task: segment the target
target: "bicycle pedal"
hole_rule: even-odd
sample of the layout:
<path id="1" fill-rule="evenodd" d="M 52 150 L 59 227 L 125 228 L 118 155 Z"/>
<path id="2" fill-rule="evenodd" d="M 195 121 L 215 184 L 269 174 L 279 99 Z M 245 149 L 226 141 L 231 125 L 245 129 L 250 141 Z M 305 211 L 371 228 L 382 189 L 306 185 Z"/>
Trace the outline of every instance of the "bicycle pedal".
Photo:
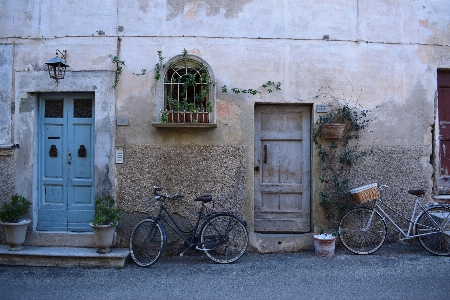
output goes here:
<path id="1" fill-rule="evenodd" d="M 196 250 L 204 251 L 208 251 L 213 249 L 200 248 L 199 246 L 196 246 Z"/>

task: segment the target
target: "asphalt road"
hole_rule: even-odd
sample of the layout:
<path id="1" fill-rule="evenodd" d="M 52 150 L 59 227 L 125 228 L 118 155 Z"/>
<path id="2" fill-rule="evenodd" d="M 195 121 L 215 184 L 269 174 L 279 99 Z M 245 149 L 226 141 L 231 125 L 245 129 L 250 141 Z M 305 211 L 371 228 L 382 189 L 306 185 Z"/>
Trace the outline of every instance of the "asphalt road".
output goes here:
<path id="1" fill-rule="evenodd" d="M 131 262 L 121 269 L 107 268 L 94 268 L 20 267 L 0 266 L 0 299 L 187 299 L 377 299 L 425 299 L 429 300 L 450 299 L 450 257 L 440 257 L 431 255 L 418 245 L 396 245 L 385 245 L 375 254 L 364 256 L 354 255 L 343 249 L 336 250 L 336 255 L 331 258 L 318 257 L 312 251 L 284 254 L 247 254 L 235 263 L 227 265 L 216 264 L 203 255 L 191 253 L 183 257 L 163 257 L 153 266 L 146 268 L 139 267 Z"/>

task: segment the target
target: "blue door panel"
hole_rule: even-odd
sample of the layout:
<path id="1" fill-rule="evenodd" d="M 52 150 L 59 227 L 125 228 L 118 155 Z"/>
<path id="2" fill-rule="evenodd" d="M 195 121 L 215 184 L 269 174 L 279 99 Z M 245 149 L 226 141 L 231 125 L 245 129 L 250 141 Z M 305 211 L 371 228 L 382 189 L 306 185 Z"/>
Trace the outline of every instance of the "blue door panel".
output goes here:
<path id="1" fill-rule="evenodd" d="M 63 133 L 63 129 L 64 129 L 62 124 L 46 124 L 44 130 L 45 134 L 44 139 L 44 144 L 43 151 L 47 153 L 43 156 L 45 167 L 44 166 L 45 174 L 45 178 L 60 178 L 62 181 L 63 173 L 63 159 L 64 155 L 63 150 L 63 142 L 64 138 Z"/>
<path id="2" fill-rule="evenodd" d="M 74 142 L 75 149 L 73 157 L 73 171 L 72 178 L 85 178 L 92 179 L 92 162 L 93 158 L 91 149 L 93 149 L 93 145 L 91 144 L 93 139 L 92 124 L 74 124 L 73 130 Z"/>
<path id="3" fill-rule="evenodd" d="M 39 163 L 40 193 L 37 230 L 70 231 L 91 231 L 89 221 L 93 218 L 94 210 L 94 100 L 93 94 L 42 94 L 40 102 L 40 130 Z"/>
<path id="4" fill-rule="evenodd" d="M 43 206 L 52 205 L 56 205 L 65 206 L 65 204 L 63 200 L 64 198 L 64 190 L 62 185 L 56 185 L 44 184 L 44 201 L 41 202 Z"/>
<path id="5" fill-rule="evenodd" d="M 91 229 L 89 225 L 88 226 L 89 223 L 92 219 L 94 215 L 94 210 L 69 210 L 68 213 L 68 230 L 71 231 L 90 231 Z"/>

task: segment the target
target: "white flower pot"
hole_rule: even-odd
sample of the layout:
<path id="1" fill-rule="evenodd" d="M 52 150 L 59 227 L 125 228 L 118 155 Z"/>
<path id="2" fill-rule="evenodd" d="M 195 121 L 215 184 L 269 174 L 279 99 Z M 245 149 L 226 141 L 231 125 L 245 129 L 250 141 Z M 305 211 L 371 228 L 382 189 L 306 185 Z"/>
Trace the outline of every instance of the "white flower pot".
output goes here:
<path id="1" fill-rule="evenodd" d="M 23 249 L 23 244 L 25 241 L 26 232 L 28 225 L 31 221 L 32 220 L 26 219 L 16 223 L 1 223 L 1 224 L 5 229 L 7 240 L 7 244 L 8 244 L 10 248 L 8 249 L 11 251 L 17 251 Z"/>
<path id="2" fill-rule="evenodd" d="M 94 233 L 94 237 L 95 243 L 98 248 L 96 253 L 103 254 L 111 252 L 110 248 L 113 242 L 115 227 L 114 227 L 110 225 L 96 225 L 94 226 L 91 222 L 90 226 L 92 227 Z"/>
<path id="3" fill-rule="evenodd" d="M 315 254 L 320 256 L 329 257 L 334 256 L 335 245 L 336 237 L 328 238 L 321 238 L 317 236 L 319 235 L 314 235 L 314 240 Z"/>

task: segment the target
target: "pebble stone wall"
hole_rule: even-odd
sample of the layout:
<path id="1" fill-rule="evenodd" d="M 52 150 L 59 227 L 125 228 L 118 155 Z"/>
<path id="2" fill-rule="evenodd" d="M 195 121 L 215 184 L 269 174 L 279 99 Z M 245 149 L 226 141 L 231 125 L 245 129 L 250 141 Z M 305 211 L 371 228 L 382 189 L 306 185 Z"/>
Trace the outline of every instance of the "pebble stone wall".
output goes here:
<path id="1" fill-rule="evenodd" d="M 403 212 L 409 218 L 413 208 L 415 196 L 408 194 L 408 190 L 415 189 L 422 189 L 426 190 L 426 194 L 422 199 L 422 203 L 433 202 L 432 196 L 432 176 L 433 172 L 432 165 L 428 158 L 430 154 L 430 147 L 426 146 L 404 147 L 406 146 L 376 146 L 372 148 L 360 148 L 361 151 L 373 150 L 373 155 L 360 158 L 352 171 L 351 181 L 352 183 L 352 188 L 372 183 L 376 183 L 390 186 L 381 193 L 381 197 L 392 207 Z M 388 226 L 389 240 L 394 241 L 398 241 L 398 231 L 392 226 L 390 222 L 386 221 Z M 407 226 L 405 222 L 401 222 L 401 219 L 396 218 L 403 226 Z M 395 216 L 395 214 L 390 213 L 390 215 Z"/>
<path id="2" fill-rule="evenodd" d="M 10 201 L 12 195 L 14 191 L 14 161 L 12 156 L 4 156 L 0 158 L 0 168 L 1 172 L 0 181 L 0 206 L 5 202 Z M 6 237 L 3 226 L 0 226 L 0 244 L 6 244 Z"/>
<path id="3" fill-rule="evenodd" d="M 116 195 L 117 203 L 122 212 L 122 221 L 117 229 L 119 245 L 126 246 L 134 225 L 147 214 L 156 214 L 159 207 L 152 199 L 152 186 L 160 186 L 166 192 L 170 194 L 183 193 L 185 196 L 182 202 L 168 203 L 170 210 L 176 213 L 177 220 L 185 224 L 194 224 L 200 204 L 193 201 L 195 196 L 209 194 L 213 196 L 216 210 L 233 212 L 242 218 L 244 201 L 246 197 L 245 182 L 245 147 L 241 146 L 162 146 L 140 145 L 127 145 L 124 149 L 124 163 L 117 166 L 117 188 Z M 171 230 L 167 228 L 169 236 Z"/>

